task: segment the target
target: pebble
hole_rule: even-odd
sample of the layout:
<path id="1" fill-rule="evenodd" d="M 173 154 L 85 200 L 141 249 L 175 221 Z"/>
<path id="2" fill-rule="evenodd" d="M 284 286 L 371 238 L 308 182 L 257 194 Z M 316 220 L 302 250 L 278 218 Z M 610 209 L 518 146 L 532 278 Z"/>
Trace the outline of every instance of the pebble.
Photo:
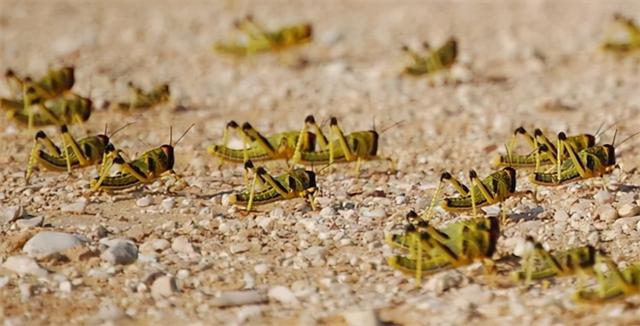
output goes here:
<path id="1" fill-rule="evenodd" d="M 150 205 L 151 205 L 152 201 L 151 197 L 147 195 L 147 196 L 140 198 L 136 201 L 136 205 L 139 207 L 146 207 Z"/>
<path id="2" fill-rule="evenodd" d="M 94 323 L 114 322 L 120 320 L 127 318 L 127 316 L 124 311 L 124 310 L 112 303 L 108 302 L 107 303 L 103 303 L 99 305 L 100 307 L 98 312 L 93 318 Z"/>
<path id="3" fill-rule="evenodd" d="M 262 264 L 258 264 L 254 266 L 254 271 L 258 274 L 264 274 L 268 272 L 269 270 L 270 269 L 268 264 L 264 264 L 264 263 Z"/>
<path id="4" fill-rule="evenodd" d="M 109 247 L 102 253 L 100 257 L 104 260 L 113 265 L 125 265 L 133 263 L 137 260 L 138 256 L 138 250 L 135 244 L 129 240 L 123 239 L 114 239 L 108 241 L 102 242 Z"/>
<path id="5" fill-rule="evenodd" d="M 35 288 L 36 287 L 32 284 L 26 283 L 23 283 L 19 284 L 19 287 L 21 298 L 24 301 L 28 300 L 33 295 Z"/>
<path id="6" fill-rule="evenodd" d="M 618 210 L 618 214 L 622 217 L 629 217 L 634 216 L 640 214 L 640 207 L 637 205 L 630 203 L 621 206 Z"/>
<path id="7" fill-rule="evenodd" d="M 2 267 L 12 271 L 21 275 L 33 275 L 39 277 L 43 277 L 48 275 L 48 271 L 40 266 L 33 258 L 25 256 L 11 256 L 3 263 Z"/>
<path id="8" fill-rule="evenodd" d="M 88 200 L 85 198 L 80 198 L 74 203 L 68 204 L 61 206 L 61 211 L 70 213 L 83 214 L 85 211 L 88 204 Z"/>
<path id="9" fill-rule="evenodd" d="M 430 278 L 429 279 L 425 286 L 425 288 L 434 292 L 440 294 L 452 288 L 458 287 L 464 280 L 463 276 L 457 271 L 447 271 L 449 272 L 440 273 Z"/>
<path id="10" fill-rule="evenodd" d="M 246 291 L 229 291 L 223 292 L 216 298 L 212 301 L 212 305 L 216 307 L 223 307 L 240 306 L 252 304 L 259 304 L 266 303 L 268 299 L 263 291 L 255 290 L 248 290 Z"/>
<path id="11" fill-rule="evenodd" d="M 172 250 L 176 251 L 177 252 L 187 254 L 191 254 L 195 253 L 195 249 L 186 236 L 178 236 L 178 237 L 174 239 L 171 245 Z"/>
<path id="12" fill-rule="evenodd" d="M 607 205 L 600 206 L 597 211 L 597 215 L 599 216 L 601 220 L 607 222 L 611 222 L 615 221 L 618 217 L 619 214 L 613 206 L 609 204 L 605 204 Z"/>
<path id="13" fill-rule="evenodd" d="M 71 282 L 67 281 L 64 281 L 60 283 L 59 286 L 60 291 L 67 293 L 70 293 L 72 290 L 72 286 Z"/>
<path id="14" fill-rule="evenodd" d="M 270 300 L 274 300 L 286 305 L 298 304 L 298 300 L 295 295 L 288 287 L 284 286 L 275 286 L 270 288 L 268 292 L 268 297 Z"/>
<path id="15" fill-rule="evenodd" d="M 161 205 L 165 210 L 169 210 L 173 208 L 175 204 L 175 198 L 171 197 L 169 197 L 162 200 Z"/>
<path id="16" fill-rule="evenodd" d="M 144 242 L 140 247 L 140 251 L 147 254 L 157 252 L 161 252 L 167 249 L 171 246 L 171 244 L 168 240 L 164 239 L 152 239 Z"/>
<path id="17" fill-rule="evenodd" d="M 347 325 L 354 326 L 377 326 L 382 324 L 379 319 L 377 314 L 374 310 L 370 309 L 368 310 L 355 310 L 343 312 L 342 315 Z"/>
<path id="18" fill-rule="evenodd" d="M 384 209 L 385 208 L 376 208 L 372 209 L 362 209 L 360 212 L 360 216 L 367 218 L 373 219 L 378 218 L 382 218 L 386 217 L 386 213 Z"/>
<path id="19" fill-rule="evenodd" d="M 237 243 L 230 245 L 229 249 L 232 254 L 235 254 L 245 252 L 250 250 L 250 246 L 249 243 L 243 242 L 245 243 Z"/>
<path id="20" fill-rule="evenodd" d="M 165 275 L 160 277 L 156 278 L 151 287 L 151 294 L 155 299 L 159 299 L 165 297 L 171 296 L 173 293 L 177 292 L 177 288 L 174 276 Z"/>
<path id="21" fill-rule="evenodd" d="M 0 210 L 0 225 L 3 224 L 7 224 L 23 216 L 24 214 L 24 210 L 22 206 L 7 206 L 9 207 L 5 207 Z"/>
<path id="22" fill-rule="evenodd" d="M 613 202 L 613 197 L 610 192 L 604 190 L 600 190 L 594 195 L 594 199 L 600 204 L 609 204 Z"/>
<path id="23" fill-rule="evenodd" d="M 16 220 L 16 225 L 22 230 L 24 230 L 36 227 L 42 226 L 44 219 L 42 216 L 36 216 L 34 217 L 24 218 Z"/>
<path id="24" fill-rule="evenodd" d="M 41 258 L 70 249 L 74 247 L 82 245 L 83 241 L 81 241 L 80 237 L 76 235 L 61 232 L 51 231 L 43 231 L 38 233 L 26 242 L 22 249 L 24 253 L 32 257 Z"/>
<path id="25" fill-rule="evenodd" d="M 9 280 L 10 280 L 8 276 L 0 276 L 0 289 L 4 288 L 9 282 Z"/>
<path id="26" fill-rule="evenodd" d="M 181 269 L 176 273 L 176 277 L 179 279 L 183 280 L 188 278 L 191 274 L 189 270 L 185 269 Z"/>

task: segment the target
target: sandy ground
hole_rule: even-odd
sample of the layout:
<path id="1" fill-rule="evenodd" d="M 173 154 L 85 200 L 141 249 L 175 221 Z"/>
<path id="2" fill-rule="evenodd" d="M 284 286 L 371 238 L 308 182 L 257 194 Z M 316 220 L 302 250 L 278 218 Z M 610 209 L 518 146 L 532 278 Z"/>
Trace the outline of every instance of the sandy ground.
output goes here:
<path id="1" fill-rule="evenodd" d="M 568 278 L 526 288 L 504 282 L 517 263 L 498 263 L 497 283 L 486 279 L 479 264 L 427 278 L 423 287 L 387 266 L 384 257 L 392 252 L 383 244 L 384 233 L 402 228 L 406 211 L 426 207 L 444 168 L 460 175 L 472 167 L 482 176 L 491 172 L 489 163 L 516 127 L 542 128 L 552 135 L 561 130 L 571 133 L 594 132 L 601 123 L 614 124 L 622 138 L 640 129 L 640 82 L 637 59 L 612 57 L 598 50 L 613 12 L 639 13 L 638 1 L 194 1 L 0 1 L 0 71 L 10 67 L 24 74 L 42 75 L 49 66 L 76 65 L 76 92 L 93 98 L 99 108 L 87 124 L 90 134 L 129 121 L 136 121 L 112 141 L 131 155 L 168 141 L 170 125 L 177 134 L 193 123 L 197 124 L 176 149 L 176 170 L 190 186 L 172 196 L 161 182 L 117 195 L 88 193 L 91 168 L 68 175 L 38 172 L 27 188 L 22 178 L 33 137 L 2 117 L 0 149 L 0 203 L 3 208 L 21 204 L 29 215 L 45 218 L 42 226 L 22 229 L 16 221 L 0 224 L 0 262 L 21 254 L 22 243 L 41 230 L 82 234 L 88 241 L 73 253 L 36 260 L 49 271 L 47 276 L 20 275 L 0 267 L 0 319 L 8 324 L 115 323 L 289 324 L 365 322 L 369 319 L 402 324 L 513 324 L 604 324 L 638 322 L 638 296 L 603 306 L 582 306 L 571 302 L 575 279 Z M 362 174 L 355 178 L 351 166 L 340 166 L 333 175 L 320 175 L 319 210 L 313 211 L 301 200 L 272 204 L 248 215 L 222 205 L 217 193 L 239 187 L 243 181 L 240 167 L 226 166 L 221 172 L 205 147 L 220 140 L 227 120 L 248 121 L 266 133 L 297 129 L 310 112 L 322 121 L 335 114 L 346 131 L 379 128 L 405 121 L 381 135 L 381 152 L 397 159 L 400 173 L 390 175 L 382 162 L 365 162 Z M 543 191 L 540 205 L 526 199 L 509 199 L 510 219 L 503 231 L 495 258 L 509 257 L 518 243 L 528 234 L 557 250 L 590 243 L 605 250 L 618 262 L 629 263 L 640 260 L 638 215 L 602 220 L 603 206 L 638 205 L 638 137 L 622 145 L 618 152 L 620 168 L 611 175 L 608 193 L 598 180 Z M 230 22 L 251 12 L 268 26 L 308 21 L 314 24 L 315 43 L 282 55 L 264 55 L 237 61 L 211 52 L 212 42 L 235 37 Z M 464 83 L 431 87 L 424 79 L 398 77 L 408 60 L 399 49 L 403 43 L 417 46 L 425 39 L 436 45 L 452 34 L 459 38 L 461 63 L 452 74 Z M 126 99 L 129 79 L 146 87 L 169 81 L 173 94 L 172 104 L 128 116 L 106 108 L 105 103 Z M 134 264 L 113 266 L 99 257 L 106 239 L 130 239 L 141 252 Z M 220 308 L 220 299 L 232 291 L 243 291 L 258 302 Z M 82 197 L 90 199 L 83 214 L 64 211 Z M 439 211 L 434 223 L 442 225 L 460 217 Z M 524 174 L 520 175 L 518 189 L 532 189 Z M 286 169 L 280 162 L 266 166 L 275 173 Z M 293 65 L 300 56 L 309 61 L 303 69 Z M 160 274 L 176 288 L 154 282 Z M 599 141 L 610 142 L 613 133 L 610 129 Z M 142 207 L 136 202 L 147 196 L 151 205 Z M 9 95 L 3 83 L 0 94 Z"/>

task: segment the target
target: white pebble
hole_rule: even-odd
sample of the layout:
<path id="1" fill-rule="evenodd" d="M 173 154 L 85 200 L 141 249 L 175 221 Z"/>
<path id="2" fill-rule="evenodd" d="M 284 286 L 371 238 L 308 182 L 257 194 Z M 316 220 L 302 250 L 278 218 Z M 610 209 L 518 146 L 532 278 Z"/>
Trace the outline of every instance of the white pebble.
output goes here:
<path id="1" fill-rule="evenodd" d="M 61 206 L 61 210 L 62 212 L 66 212 L 80 214 L 84 213 L 86 209 L 88 202 L 89 201 L 85 198 L 80 198 L 74 203 L 73 203 Z"/>
<path id="2" fill-rule="evenodd" d="M 175 202 L 175 198 L 171 197 L 170 197 L 163 199 L 161 204 L 162 206 L 165 210 L 169 210 L 174 207 Z"/>
<path id="3" fill-rule="evenodd" d="M 264 274 L 268 272 L 270 268 L 269 269 L 269 265 L 262 263 L 264 264 L 258 264 L 254 266 L 254 271 L 258 274 Z"/>
<path id="4" fill-rule="evenodd" d="M 600 204 L 605 204 L 612 203 L 613 201 L 613 197 L 608 191 L 602 190 L 600 191 L 599 191 L 594 195 L 594 199 Z"/>
<path id="5" fill-rule="evenodd" d="M 385 208 L 377 208 L 373 209 L 362 209 L 360 213 L 361 216 L 367 218 L 375 219 L 376 218 L 382 218 L 386 217 L 386 213 L 384 209 Z"/>
<path id="6" fill-rule="evenodd" d="M 622 217 L 629 217 L 634 216 L 640 214 L 640 207 L 634 204 L 630 203 L 621 206 L 618 210 L 618 214 Z"/>
<path id="7" fill-rule="evenodd" d="M 263 303 L 267 301 L 267 297 L 262 291 L 252 290 L 247 291 L 229 291 L 221 293 L 218 297 L 213 300 L 212 305 L 216 307 L 222 307 L 239 306 L 251 304 L 258 304 Z"/>
<path id="8" fill-rule="evenodd" d="M 182 280 L 187 279 L 190 275 L 190 271 L 185 269 L 180 269 L 176 274 L 176 276 L 177 278 Z"/>
<path id="9" fill-rule="evenodd" d="M 5 207 L 0 210 L 0 224 L 6 224 L 11 222 L 23 216 L 24 214 L 24 210 L 22 206 L 8 206 L 10 207 Z"/>
<path id="10" fill-rule="evenodd" d="M 341 314 L 348 326 L 377 326 L 381 324 L 378 317 L 377 313 L 372 309 L 367 310 L 357 310 L 347 311 Z"/>
<path id="11" fill-rule="evenodd" d="M 615 221 L 618 217 L 618 212 L 614 207 L 609 204 L 604 205 L 598 208 L 597 213 L 601 220 L 607 222 L 611 222 Z"/>
<path id="12" fill-rule="evenodd" d="M 113 265 L 125 265 L 133 263 L 138 259 L 138 250 L 135 244 L 131 241 L 124 239 L 116 239 L 103 242 L 108 245 L 108 248 L 101 254 L 101 258 L 109 263 Z"/>
<path id="13" fill-rule="evenodd" d="M 245 252 L 251 249 L 249 243 L 243 242 L 245 243 L 236 243 L 232 244 L 229 248 L 231 253 L 235 254 Z"/>
<path id="14" fill-rule="evenodd" d="M 70 293 L 72 290 L 72 286 L 71 282 L 67 281 L 64 281 L 60 283 L 59 286 L 60 291 L 67 293 Z"/>
<path id="15" fill-rule="evenodd" d="M 41 216 L 37 216 L 33 217 L 20 219 L 15 222 L 18 227 L 22 230 L 24 230 L 40 226 L 43 224 L 44 218 Z"/>
<path id="16" fill-rule="evenodd" d="M 38 277 L 42 277 L 48 275 L 48 271 L 40 266 L 33 258 L 25 256 L 11 256 L 3 263 L 2 267 L 12 271 L 21 275 L 33 275 Z"/>
<path id="17" fill-rule="evenodd" d="M 136 201 L 136 205 L 139 207 L 146 207 L 150 205 L 151 205 L 152 201 L 151 197 L 147 195 L 147 196 L 140 198 Z"/>
<path id="18" fill-rule="evenodd" d="M 274 300 L 286 305 L 297 304 L 298 300 L 295 295 L 288 287 L 282 286 L 275 286 L 270 288 L 268 292 L 268 296 L 270 300 Z"/>
<path id="19" fill-rule="evenodd" d="M 48 231 L 42 231 L 37 234 L 27 241 L 23 247 L 23 252 L 32 257 L 41 258 L 70 249 L 71 248 L 82 245 L 82 241 L 79 236 L 62 232 Z"/>
<path id="20" fill-rule="evenodd" d="M 153 283 L 151 287 L 151 294 L 155 299 L 159 299 L 165 297 L 171 296 L 175 292 L 177 291 L 177 288 L 175 280 L 172 276 L 165 275 L 157 278 Z"/>

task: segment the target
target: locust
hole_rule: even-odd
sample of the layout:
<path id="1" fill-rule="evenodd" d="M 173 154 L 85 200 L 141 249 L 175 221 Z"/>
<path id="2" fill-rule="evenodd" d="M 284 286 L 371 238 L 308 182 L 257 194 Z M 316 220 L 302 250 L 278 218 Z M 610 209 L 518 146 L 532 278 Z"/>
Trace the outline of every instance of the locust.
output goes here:
<path id="1" fill-rule="evenodd" d="M 171 98 L 169 85 L 165 83 L 159 85 L 147 92 L 130 82 L 127 85 L 130 91 L 131 95 L 130 101 L 118 103 L 117 107 L 124 111 L 129 111 L 149 108 L 168 102 Z"/>
<path id="2" fill-rule="evenodd" d="M 568 276 L 576 274 L 587 274 L 591 273 L 596 262 L 597 250 L 593 247 L 588 245 L 551 253 L 544 249 L 541 243 L 537 242 L 531 237 L 527 237 L 526 241 L 530 245 L 531 249 L 523 258 L 521 270 L 513 273 L 513 279 L 517 282 L 524 282 L 526 285 L 535 280 L 540 280 L 552 277 L 557 277 Z"/>
<path id="3" fill-rule="evenodd" d="M 603 42 L 602 47 L 604 50 L 621 54 L 624 54 L 640 50 L 640 28 L 633 19 L 624 16 L 618 13 L 613 15 L 613 21 L 617 24 L 623 27 L 627 34 L 627 39 L 624 41 L 608 41 Z"/>
<path id="4" fill-rule="evenodd" d="M 606 267 L 606 272 L 599 268 L 594 268 L 597 282 L 596 286 L 592 288 L 581 288 L 573 294 L 573 300 L 582 303 L 599 304 L 611 302 L 636 294 L 640 292 L 640 263 L 633 264 L 624 269 L 620 269 L 609 257 L 603 254 L 599 254 L 596 258 L 597 267 Z"/>
<path id="5" fill-rule="evenodd" d="M 33 166 L 37 165 L 47 170 L 54 171 L 66 171 L 70 173 L 72 169 L 81 168 L 96 165 L 102 162 L 105 153 L 113 149 L 113 145 L 109 139 L 129 125 L 129 123 L 115 130 L 109 137 L 105 126 L 105 133 L 94 136 L 87 137 L 77 140 L 72 136 L 65 124 L 59 128 L 62 135 L 63 142 L 62 146 L 58 146 L 41 130 L 36 133 L 33 146 L 28 160 L 27 169 L 25 173 L 25 180 L 28 185 L 33 172 Z"/>
<path id="6" fill-rule="evenodd" d="M 319 128 L 315 130 L 320 144 L 320 149 L 316 151 L 312 151 L 296 150 L 292 159 L 292 164 L 315 165 L 326 165 L 331 166 L 335 163 L 356 163 L 355 170 L 359 174 L 361 161 L 384 160 L 388 161 L 392 170 L 395 170 L 395 163 L 391 158 L 378 155 L 379 141 L 379 134 L 376 130 L 356 131 L 345 135 L 339 126 L 336 117 L 330 117 L 330 135 L 328 140 Z"/>
<path id="7" fill-rule="evenodd" d="M 427 75 L 431 75 L 443 71 L 447 71 L 456 61 L 458 53 L 458 44 L 456 38 L 450 37 L 442 46 L 436 49 L 432 49 L 428 43 L 424 41 L 423 46 L 425 53 L 421 54 L 404 45 L 401 49 L 413 59 L 413 63 L 407 66 L 404 70 L 405 74 L 414 76 Z"/>
<path id="8" fill-rule="evenodd" d="M 122 190 L 131 188 L 140 184 L 149 184 L 165 175 L 171 174 L 176 175 L 173 169 L 175 161 L 174 149 L 194 125 L 191 125 L 174 144 L 171 139 L 172 129 L 170 132 L 170 139 L 169 144 L 165 144 L 147 151 L 143 153 L 135 159 L 131 161 L 126 161 L 122 156 L 121 150 L 115 150 L 106 154 L 106 158 L 103 162 L 100 176 L 92 180 L 92 190 L 95 191 L 99 190 L 112 191 Z M 114 176 L 109 175 L 114 164 L 119 165 L 119 172 Z"/>
<path id="9" fill-rule="evenodd" d="M 449 269 L 467 265 L 477 260 L 490 260 L 495 251 L 497 240 L 500 234 L 499 221 L 495 216 L 490 218 L 477 218 L 470 220 L 465 220 L 453 223 L 441 229 L 437 229 L 431 226 L 425 221 L 421 221 L 419 225 L 410 226 L 403 234 L 387 234 L 385 241 L 390 247 L 410 252 L 407 256 L 399 255 L 388 257 L 387 261 L 390 266 L 405 273 L 415 275 L 417 284 L 421 284 L 422 276 L 432 274 Z M 417 218 L 416 212 L 410 212 L 407 217 L 413 219 Z"/>
<path id="10" fill-rule="evenodd" d="M 271 52 L 275 52 L 302 45 L 311 42 L 313 38 L 313 29 L 311 24 L 305 23 L 283 27 L 271 32 L 254 20 L 252 16 L 248 15 L 243 19 L 234 22 L 234 27 L 245 34 L 247 38 L 246 42 L 218 42 L 214 44 L 214 50 L 221 53 L 228 54 L 239 57 L 251 55 L 258 53 Z"/>
<path id="11" fill-rule="evenodd" d="M 64 67 L 59 69 L 51 69 L 40 79 L 36 81 L 32 81 L 30 77 L 19 77 L 14 71 L 10 69 L 5 72 L 5 78 L 12 92 L 17 96 L 22 96 L 25 88 L 29 86 L 33 87 L 37 96 L 47 99 L 51 99 L 63 95 L 71 90 L 75 83 L 75 71 L 74 67 Z"/>
<path id="12" fill-rule="evenodd" d="M 247 211 L 251 211 L 253 206 L 266 204 L 278 201 L 299 198 L 303 198 L 311 204 L 311 208 L 315 210 L 315 203 L 314 196 L 317 189 L 316 182 L 316 176 L 314 172 L 300 168 L 296 168 L 275 177 L 268 173 L 264 167 L 255 167 L 251 161 L 247 161 L 244 168 L 253 174 L 252 180 L 245 188 L 230 195 L 229 202 L 239 206 L 245 207 Z"/>
<path id="13" fill-rule="evenodd" d="M 29 98 L 29 96 L 19 100 L 5 99 L 0 99 L 0 108 L 7 112 L 7 117 L 12 120 L 31 129 L 33 127 L 39 127 L 51 125 L 61 126 L 74 124 L 83 122 L 88 120 L 91 115 L 93 109 L 93 105 L 90 99 L 74 94 L 67 94 L 56 98 L 46 100 L 39 97 Z M 27 94 L 35 92 L 34 88 L 28 87 Z"/>
<path id="14" fill-rule="evenodd" d="M 245 163 L 250 160 L 256 162 L 260 161 L 279 160 L 289 161 L 297 150 L 304 151 L 314 151 L 316 144 L 317 134 L 320 129 L 316 123 L 313 115 L 308 115 L 305 120 L 305 126 L 309 126 L 316 130 L 316 134 L 304 130 L 300 131 L 286 131 L 269 136 L 265 136 L 254 128 L 250 123 L 246 122 L 241 127 L 233 120 L 228 122 L 225 128 L 222 144 L 215 145 L 211 145 L 207 150 L 209 154 L 220 159 L 220 166 L 222 162 Z M 243 141 L 243 149 L 228 148 L 229 132 L 234 132 L 238 134 Z M 320 132 L 321 137 L 318 140 L 321 146 L 326 146 L 326 138 Z"/>
<path id="15" fill-rule="evenodd" d="M 553 142 L 547 138 L 539 128 L 535 128 L 533 136 L 522 127 L 518 127 L 514 132 L 510 141 L 506 146 L 506 154 L 498 155 L 493 162 L 493 166 L 500 167 L 510 166 L 516 168 L 536 168 L 536 170 L 544 166 L 555 165 L 557 161 L 556 154 L 557 150 L 556 146 L 557 142 Z M 579 151 L 591 147 L 595 145 L 595 136 L 590 134 L 580 134 L 566 137 L 566 144 L 570 145 L 574 150 Z M 519 136 L 524 137 L 531 150 L 528 154 L 514 154 L 513 151 Z M 539 148 L 543 145 L 547 147 L 548 151 L 540 152 Z M 562 154 L 562 158 L 567 158 L 569 153 L 565 150 Z"/>

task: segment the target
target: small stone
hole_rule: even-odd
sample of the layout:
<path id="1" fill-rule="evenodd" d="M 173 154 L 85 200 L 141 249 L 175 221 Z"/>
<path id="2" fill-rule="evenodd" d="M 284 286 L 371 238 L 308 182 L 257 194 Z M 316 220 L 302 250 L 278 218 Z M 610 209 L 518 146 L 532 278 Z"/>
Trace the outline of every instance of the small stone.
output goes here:
<path id="1" fill-rule="evenodd" d="M 60 291 L 67 293 L 70 293 L 72 290 L 72 286 L 71 282 L 67 281 L 64 281 L 60 283 L 59 286 Z"/>
<path id="2" fill-rule="evenodd" d="M 613 196 L 609 192 L 605 190 L 600 190 L 602 191 L 598 191 L 594 196 L 594 199 L 600 204 L 609 204 L 613 202 Z"/>
<path id="3" fill-rule="evenodd" d="M 227 207 L 231 205 L 232 203 L 232 198 L 233 196 L 229 194 L 223 194 L 221 198 L 221 205 L 225 207 Z"/>
<path id="4" fill-rule="evenodd" d="M 250 250 L 250 247 L 249 243 L 244 242 L 242 243 L 237 243 L 230 245 L 229 249 L 232 254 L 235 254 L 245 252 Z"/>
<path id="5" fill-rule="evenodd" d="M 463 276 L 459 272 L 455 271 L 449 271 L 435 275 L 429 279 L 425 286 L 428 289 L 438 294 L 440 294 L 450 289 L 455 288 L 462 284 L 464 280 Z"/>
<path id="6" fill-rule="evenodd" d="M 4 288 L 9 282 L 9 280 L 10 280 L 8 276 L 0 276 L 0 289 Z"/>
<path id="7" fill-rule="evenodd" d="M 11 256 L 3 263 L 2 267 L 12 271 L 21 275 L 33 275 L 39 277 L 43 277 L 48 275 L 48 271 L 40 266 L 33 258 L 25 256 Z"/>
<path id="8" fill-rule="evenodd" d="M 0 210 L 0 225 L 9 223 L 23 216 L 24 214 L 24 210 L 22 206 L 7 206 L 9 207 L 5 207 Z"/>
<path id="9" fill-rule="evenodd" d="M 243 305 L 267 303 L 267 297 L 264 292 L 256 290 L 249 290 L 247 291 L 231 291 L 223 292 L 216 298 L 212 301 L 212 306 L 219 307 L 244 306 Z"/>
<path id="10" fill-rule="evenodd" d="M 640 207 L 637 205 L 630 203 L 621 206 L 618 210 L 618 214 L 622 217 L 628 217 L 635 216 L 639 214 L 640 214 Z"/>
<path id="11" fill-rule="evenodd" d="M 133 242 L 123 239 L 113 239 L 104 243 L 109 247 L 100 255 L 102 259 L 113 265 L 125 265 L 130 264 L 136 261 L 138 257 L 138 250 L 136 246 Z"/>
<path id="12" fill-rule="evenodd" d="M 164 239 L 152 239 L 144 242 L 140 247 L 140 251 L 146 254 L 148 254 L 156 252 L 161 252 L 167 249 L 171 246 L 171 244 L 168 240 Z"/>
<path id="13" fill-rule="evenodd" d="M 140 198 L 136 201 L 136 205 L 139 207 L 146 207 L 150 205 L 151 205 L 152 201 L 151 197 L 147 195 L 147 196 Z"/>
<path id="14" fill-rule="evenodd" d="M 93 317 L 94 323 L 99 323 L 112 322 L 120 320 L 127 318 L 127 316 L 124 311 L 124 310 L 112 303 L 109 302 L 105 304 L 101 304 L 98 313 Z"/>
<path id="15" fill-rule="evenodd" d="M 559 209 L 560 210 L 556 210 L 554 216 L 554 220 L 557 222 L 563 222 L 568 220 L 569 219 L 569 215 L 565 210 Z"/>
<path id="16" fill-rule="evenodd" d="M 269 269 L 269 265 L 265 264 L 258 264 L 254 266 L 254 271 L 258 274 L 264 274 L 268 272 L 270 268 Z"/>
<path id="17" fill-rule="evenodd" d="M 597 215 L 599 216 L 601 220 L 607 222 L 611 222 L 615 221 L 618 217 L 618 212 L 614 207 L 609 204 L 605 204 L 607 205 L 600 206 L 597 211 Z"/>
<path id="18" fill-rule="evenodd" d="M 513 253 L 514 255 L 522 258 L 532 252 L 534 248 L 532 243 L 522 238 L 516 240 L 515 249 L 514 247 Z"/>
<path id="19" fill-rule="evenodd" d="M 381 323 L 376 312 L 372 308 L 367 310 L 355 310 L 349 311 L 342 313 L 342 317 L 343 317 L 347 325 L 352 326 L 376 326 L 381 325 Z"/>
<path id="20" fill-rule="evenodd" d="M 386 213 L 384 209 L 385 208 L 377 208 L 373 209 L 362 209 L 359 214 L 363 217 L 373 219 L 386 217 Z"/>
<path id="21" fill-rule="evenodd" d="M 16 221 L 16 225 L 22 230 L 24 230 L 36 227 L 42 226 L 44 219 L 42 216 L 34 216 L 36 217 L 31 217 L 27 218 L 19 219 Z"/>
<path id="22" fill-rule="evenodd" d="M 163 198 L 161 205 L 165 210 L 169 210 L 173 208 L 175 204 L 175 200 L 173 197 L 169 197 L 164 199 Z"/>
<path id="23" fill-rule="evenodd" d="M 191 254 L 195 253 L 195 249 L 186 236 L 178 236 L 178 237 L 174 239 L 171 245 L 172 250 L 176 251 L 177 252 L 187 254 Z"/>
<path id="24" fill-rule="evenodd" d="M 270 288 L 268 292 L 268 296 L 270 300 L 274 300 L 286 305 L 297 304 L 298 300 L 294 293 L 287 287 L 283 286 L 275 286 Z"/>
<path id="25" fill-rule="evenodd" d="M 32 284 L 26 283 L 23 283 L 19 284 L 19 287 L 21 298 L 24 301 L 28 300 L 33 295 L 35 288 L 36 287 Z"/>
<path id="26" fill-rule="evenodd" d="M 328 206 L 323 208 L 322 208 L 319 214 L 321 217 L 328 218 L 332 217 L 336 215 L 336 212 L 332 207 Z"/>
<path id="27" fill-rule="evenodd" d="M 61 206 L 61 211 L 71 213 L 82 214 L 85 212 L 88 202 L 89 201 L 85 198 L 80 198 L 79 200 L 74 203 L 68 204 Z"/>
<path id="28" fill-rule="evenodd" d="M 167 275 L 156 278 L 151 287 L 151 295 L 156 299 L 158 299 L 171 296 L 173 293 L 177 292 L 177 288 L 175 280 L 172 276 Z"/>
<path id="29" fill-rule="evenodd" d="M 191 275 L 189 270 L 184 269 L 180 269 L 176 274 L 176 276 L 177 278 L 182 280 L 186 279 Z"/>
<path id="30" fill-rule="evenodd" d="M 43 258 L 56 253 L 62 252 L 74 247 L 82 245 L 81 239 L 76 235 L 61 232 L 49 231 L 42 231 L 37 234 L 27 241 L 23 247 L 23 252 L 32 257 Z"/>

